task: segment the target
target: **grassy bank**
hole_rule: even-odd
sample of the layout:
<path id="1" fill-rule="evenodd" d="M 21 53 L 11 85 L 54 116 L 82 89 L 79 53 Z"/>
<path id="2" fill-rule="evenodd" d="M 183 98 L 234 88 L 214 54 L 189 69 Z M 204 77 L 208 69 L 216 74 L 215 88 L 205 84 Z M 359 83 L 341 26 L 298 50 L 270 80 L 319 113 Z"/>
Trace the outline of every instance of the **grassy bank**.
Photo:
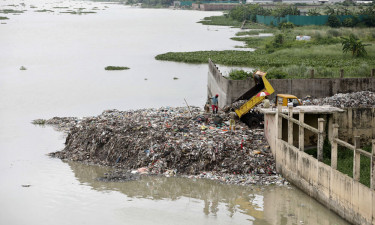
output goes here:
<path id="1" fill-rule="evenodd" d="M 209 25 L 226 26 L 239 27 L 243 24 L 242 23 L 236 20 L 234 20 L 230 18 L 226 17 L 224 15 L 220 16 L 216 16 L 206 17 L 202 20 L 197 23 L 201 23 L 204 25 Z"/>
<path id="2" fill-rule="evenodd" d="M 255 67 L 264 71 L 281 70 L 289 75 L 288 77 L 297 78 L 305 78 L 309 76 L 311 69 L 315 69 L 315 75 L 318 77 L 339 77 L 339 70 L 344 68 L 346 77 L 363 77 L 370 76 L 370 72 L 371 68 L 375 68 L 375 46 L 370 46 L 370 55 L 364 58 L 354 58 L 349 55 L 344 55 L 341 51 L 341 44 L 328 45 L 312 46 L 301 48 L 287 48 L 269 53 L 264 50 L 258 50 L 254 52 L 244 51 L 208 51 L 186 52 L 170 52 L 156 56 L 156 59 L 161 60 L 181 62 L 192 63 L 207 63 L 210 57 L 215 63 L 232 66 L 240 66 Z"/>
<path id="3" fill-rule="evenodd" d="M 305 78 L 310 76 L 311 69 L 315 69 L 315 77 L 327 78 L 340 76 L 339 69 L 344 69 L 345 73 L 345 77 L 366 77 L 370 76 L 372 68 L 375 68 L 375 28 L 350 28 L 346 27 L 336 28 L 325 26 L 307 26 L 299 27 L 293 26 L 286 28 L 281 28 L 266 26 L 262 24 L 247 22 L 244 28 L 251 28 L 240 32 L 230 39 L 237 41 L 244 42 L 246 47 L 256 49 L 255 52 L 230 50 L 226 51 L 207 51 L 185 52 L 170 52 L 156 56 L 156 60 L 161 60 L 190 63 L 207 63 L 210 57 L 216 63 L 228 66 L 240 66 L 251 67 L 265 71 L 272 72 L 278 71 L 284 74 L 288 74 L 285 78 Z M 344 54 L 342 48 L 342 38 L 347 37 L 352 34 L 365 44 L 370 44 L 364 48 L 368 54 L 364 57 L 354 57 L 349 53 Z M 236 27 L 240 27 L 242 23 L 226 15 L 207 17 L 199 22 L 205 25 L 219 25 Z M 311 36 L 311 41 L 300 41 L 296 40 L 296 36 Z M 265 33 L 270 33 L 274 36 L 260 36 Z"/>

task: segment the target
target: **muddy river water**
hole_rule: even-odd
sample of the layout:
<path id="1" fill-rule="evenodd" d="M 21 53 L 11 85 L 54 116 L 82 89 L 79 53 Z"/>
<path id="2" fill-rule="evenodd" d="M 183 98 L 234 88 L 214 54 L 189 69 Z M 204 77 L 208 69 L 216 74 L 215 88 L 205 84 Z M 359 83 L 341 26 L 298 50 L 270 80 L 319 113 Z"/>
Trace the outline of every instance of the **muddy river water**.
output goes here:
<path id="1" fill-rule="evenodd" d="M 108 168 L 63 162 L 45 155 L 50 152 L 61 150 L 64 146 L 65 135 L 49 127 L 34 126 L 30 123 L 33 119 L 57 116 L 76 116 L 80 117 L 97 115 L 106 109 L 116 108 L 120 110 L 167 106 L 184 106 L 184 98 L 192 105 L 201 105 L 205 102 L 207 73 L 208 69 L 206 64 L 191 65 L 180 63 L 155 61 L 155 55 L 170 51 L 216 50 L 232 49 L 241 43 L 230 40 L 238 29 L 225 27 L 205 26 L 195 23 L 206 16 L 222 14 L 218 12 L 205 12 L 163 9 L 143 9 L 114 4 L 83 1 L 4 0 L 0 2 L 0 9 L 28 10 L 21 13 L 0 14 L 9 20 L 0 20 L 0 214 L 0 224 L 40 225 L 45 224 L 210 224 L 347 224 L 336 215 L 292 186 L 282 187 L 246 187 L 223 185 L 207 180 L 195 180 L 179 178 L 145 177 L 139 181 L 123 183 L 104 183 L 95 180 L 106 172 Z M 109 65 L 131 67 L 125 71 L 105 71 L 104 67 Z M 95 11 L 96 13 L 78 15 L 63 12 L 70 9 L 77 11 Z M 54 12 L 35 12 L 45 8 Z M 19 70 L 22 65 L 27 70 Z"/>

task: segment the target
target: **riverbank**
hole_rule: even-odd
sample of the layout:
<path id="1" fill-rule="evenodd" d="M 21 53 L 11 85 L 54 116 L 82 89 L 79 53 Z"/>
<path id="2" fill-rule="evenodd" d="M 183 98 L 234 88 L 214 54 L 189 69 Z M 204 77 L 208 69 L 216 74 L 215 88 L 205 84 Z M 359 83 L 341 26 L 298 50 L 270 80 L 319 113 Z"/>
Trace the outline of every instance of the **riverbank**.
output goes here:
<path id="1" fill-rule="evenodd" d="M 257 29 L 238 32 L 232 40 L 245 42 L 245 48 L 257 49 L 254 51 L 244 51 L 240 50 L 226 51 L 205 51 L 183 52 L 171 52 L 160 54 L 155 57 L 158 60 L 191 63 L 207 63 L 209 58 L 220 64 L 230 66 L 241 66 L 257 68 L 270 74 L 283 74 L 287 78 L 306 78 L 310 76 L 311 69 L 315 69 L 315 78 L 329 78 L 340 77 L 340 70 L 344 69 L 346 73 L 345 77 L 368 77 L 372 68 L 375 68 L 375 42 L 374 35 L 375 28 L 350 28 L 344 27 L 338 28 L 334 28 L 326 26 L 307 26 L 283 28 L 273 27 L 252 23 L 247 23 L 246 28 Z M 363 57 L 354 57 L 349 53 L 343 53 L 342 44 L 343 39 L 352 34 L 365 44 L 369 44 L 365 48 L 367 55 Z M 217 16 L 213 17 L 205 17 L 200 23 L 208 25 L 218 25 L 238 27 L 238 22 L 227 16 Z M 296 40 L 296 36 L 309 36 L 311 40 Z"/>
<path id="2" fill-rule="evenodd" d="M 192 178 L 205 178 L 229 184 L 250 185 L 267 185 L 272 184 L 283 185 L 288 183 L 276 173 L 275 163 L 263 133 L 263 129 L 250 129 L 244 124 L 237 122 L 235 131 L 229 131 L 228 115 L 220 113 L 220 118 L 203 113 L 199 107 L 179 107 L 175 108 L 167 107 L 168 108 L 135 110 L 126 111 L 110 110 L 105 111 L 99 116 L 80 119 L 68 117 L 64 118 L 54 118 L 45 122 L 67 132 L 65 147 L 62 151 L 52 153 L 48 155 L 65 160 L 78 161 L 83 163 L 107 166 L 117 169 L 102 179 L 122 181 L 137 179 L 136 174 L 175 176 L 175 175 Z"/>

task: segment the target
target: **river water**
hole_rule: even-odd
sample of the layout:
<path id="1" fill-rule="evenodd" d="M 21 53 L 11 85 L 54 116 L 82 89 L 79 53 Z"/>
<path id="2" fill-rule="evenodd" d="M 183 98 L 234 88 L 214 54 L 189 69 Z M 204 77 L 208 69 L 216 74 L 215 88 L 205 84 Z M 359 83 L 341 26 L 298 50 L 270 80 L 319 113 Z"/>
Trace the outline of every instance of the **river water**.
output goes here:
<path id="1" fill-rule="evenodd" d="M 10 19 L 0 21 L 0 213 L 0 224 L 57 224 L 261 224 L 346 224 L 338 216 L 293 187 L 244 187 L 224 185 L 206 180 L 193 180 L 178 178 L 147 177 L 139 181 L 124 183 L 104 183 L 94 180 L 109 170 L 108 168 L 82 165 L 47 157 L 47 153 L 60 150 L 64 147 L 65 135 L 47 127 L 34 126 L 30 123 L 33 119 L 57 116 L 91 116 L 100 114 L 103 110 L 115 108 L 120 110 L 167 106 L 184 106 L 184 97 L 190 105 L 202 105 L 205 101 L 208 66 L 204 64 L 191 65 L 179 63 L 155 61 L 155 55 L 170 51 L 216 50 L 232 49 L 240 44 L 230 40 L 237 30 L 226 27 L 204 26 L 196 22 L 206 16 L 222 14 L 218 12 L 207 12 L 161 9 L 141 9 L 121 5 L 83 1 L 52 1 L 28 0 L 24 1 L 6 0 L 0 3 L 0 9 L 28 10 L 18 15 L 10 14 L 0 14 Z M 96 11 L 96 14 L 78 15 L 59 13 L 68 10 L 62 6 L 75 10 Z M 104 67 L 111 65 L 131 67 L 125 71 L 105 71 Z M 43 9 L 49 9 L 55 12 L 34 12 Z M 28 70 L 19 70 L 22 65 Z"/>

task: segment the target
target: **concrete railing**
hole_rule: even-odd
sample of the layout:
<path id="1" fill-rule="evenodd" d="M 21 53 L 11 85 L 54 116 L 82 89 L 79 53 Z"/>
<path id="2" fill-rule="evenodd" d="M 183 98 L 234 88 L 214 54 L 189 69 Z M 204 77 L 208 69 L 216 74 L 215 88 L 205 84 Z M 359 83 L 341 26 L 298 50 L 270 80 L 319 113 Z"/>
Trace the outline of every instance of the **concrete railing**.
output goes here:
<path id="1" fill-rule="evenodd" d="M 354 152 L 353 165 L 353 178 L 354 180 L 359 182 L 360 176 L 360 165 L 361 155 L 368 157 L 371 161 L 370 178 L 370 185 L 371 189 L 375 189 L 375 140 L 372 140 L 372 152 L 370 153 L 361 149 L 360 148 L 360 137 L 358 136 L 357 135 L 354 139 L 354 145 L 352 145 L 338 138 L 338 130 L 339 126 L 336 124 L 333 125 L 333 137 L 331 143 L 332 148 L 331 151 L 331 166 L 333 169 L 337 169 L 338 148 L 338 144 L 339 145 L 343 146 L 353 151 Z"/>
<path id="2" fill-rule="evenodd" d="M 338 125 L 334 123 L 333 132 L 331 156 L 331 166 L 327 165 L 322 162 L 323 156 L 323 142 L 325 134 L 324 127 L 324 119 L 318 118 L 318 129 L 310 126 L 304 123 L 304 112 L 299 112 L 299 120 L 293 119 L 292 108 L 289 108 L 288 115 L 282 113 L 281 106 L 278 106 L 275 124 L 277 128 L 277 134 L 276 145 L 272 150 L 275 157 L 277 170 L 287 179 L 292 183 L 336 213 L 351 223 L 356 224 L 375 224 L 375 152 L 375 141 L 372 142 L 372 154 L 361 149 L 359 145 L 359 137 L 356 137 L 353 145 L 343 141 L 338 138 Z M 353 169 L 353 179 L 337 170 L 337 157 L 338 145 L 354 150 Z M 359 182 L 360 168 L 360 155 L 370 157 L 371 161 L 371 188 L 364 185 Z M 307 129 L 318 135 L 317 152 L 317 159 L 304 152 L 304 129 Z M 282 119 L 288 120 L 288 141 L 282 141 Z M 299 141 L 298 148 L 293 145 L 293 124 L 297 124 L 299 131 Z"/>

